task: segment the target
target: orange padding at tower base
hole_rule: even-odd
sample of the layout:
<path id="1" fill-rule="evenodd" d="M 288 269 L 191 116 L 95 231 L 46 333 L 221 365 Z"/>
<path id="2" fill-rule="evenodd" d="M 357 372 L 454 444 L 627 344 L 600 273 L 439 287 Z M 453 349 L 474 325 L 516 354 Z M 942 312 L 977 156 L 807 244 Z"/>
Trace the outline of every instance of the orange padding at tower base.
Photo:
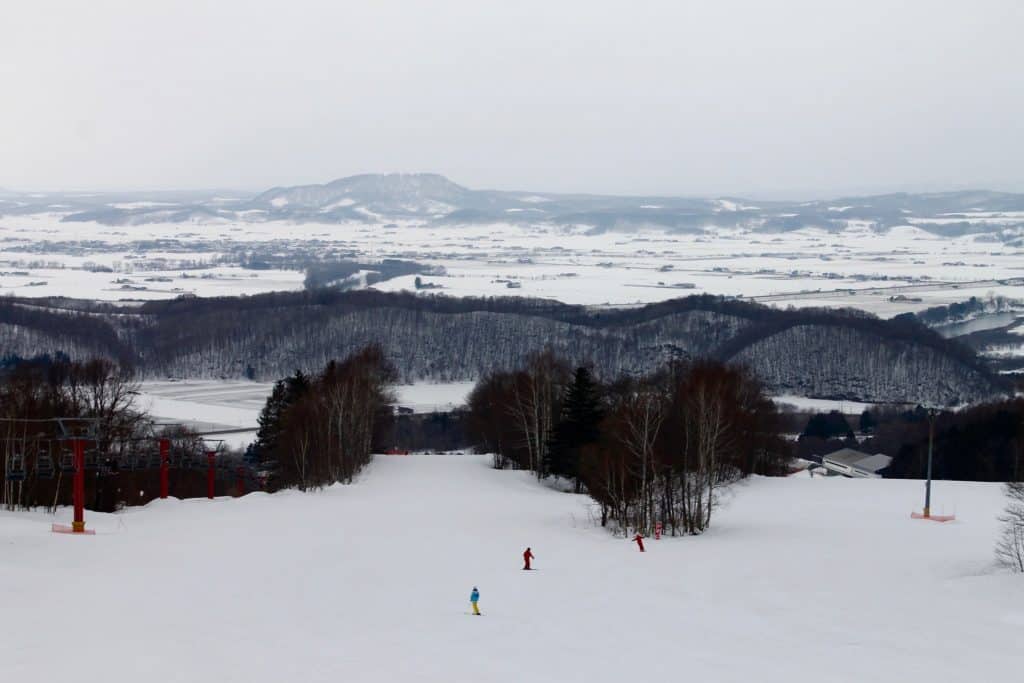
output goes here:
<path id="1" fill-rule="evenodd" d="M 57 533 L 61 533 L 77 535 L 95 535 L 95 530 L 87 529 L 76 532 L 71 526 L 53 523 L 51 526 L 51 531 Z"/>
<path id="2" fill-rule="evenodd" d="M 924 519 L 939 522 L 945 522 L 952 521 L 956 519 L 955 515 L 931 515 L 926 517 L 923 513 L 912 512 L 910 516 L 914 519 Z"/>

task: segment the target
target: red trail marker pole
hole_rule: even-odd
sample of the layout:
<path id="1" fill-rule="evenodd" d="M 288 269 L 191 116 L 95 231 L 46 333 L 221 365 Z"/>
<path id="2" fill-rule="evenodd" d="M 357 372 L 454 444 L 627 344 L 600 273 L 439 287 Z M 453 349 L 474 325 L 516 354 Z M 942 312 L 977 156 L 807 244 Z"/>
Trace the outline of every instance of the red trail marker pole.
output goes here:
<path id="1" fill-rule="evenodd" d="M 215 495 L 215 451 L 210 450 L 206 453 L 208 462 L 207 481 L 207 495 L 208 499 L 213 499 Z"/>
<path id="2" fill-rule="evenodd" d="M 168 496 L 169 488 L 169 461 L 170 441 L 166 438 L 159 439 L 160 463 L 160 498 L 165 500 Z"/>
<path id="3" fill-rule="evenodd" d="M 85 533 L 85 527 L 84 517 L 85 483 L 84 440 L 77 438 L 72 441 L 74 464 L 73 489 L 72 487 L 74 512 L 72 527 L 72 533 Z"/>

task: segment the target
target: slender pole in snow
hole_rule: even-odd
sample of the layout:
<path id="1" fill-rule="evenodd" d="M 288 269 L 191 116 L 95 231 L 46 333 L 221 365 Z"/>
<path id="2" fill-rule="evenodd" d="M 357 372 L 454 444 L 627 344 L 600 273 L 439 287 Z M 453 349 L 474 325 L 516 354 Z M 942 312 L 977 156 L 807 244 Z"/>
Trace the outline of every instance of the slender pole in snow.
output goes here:
<path id="1" fill-rule="evenodd" d="M 923 515 L 926 519 L 930 517 L 930 505 L 931 491 L 932 469 L 933 448 L 934 432 L 934 424 L 936 416 L 936 411 L 930 408 L 928 412 L 929 430 L 928 459 L 927 464 L 926 491 L 926 495 Z"/>

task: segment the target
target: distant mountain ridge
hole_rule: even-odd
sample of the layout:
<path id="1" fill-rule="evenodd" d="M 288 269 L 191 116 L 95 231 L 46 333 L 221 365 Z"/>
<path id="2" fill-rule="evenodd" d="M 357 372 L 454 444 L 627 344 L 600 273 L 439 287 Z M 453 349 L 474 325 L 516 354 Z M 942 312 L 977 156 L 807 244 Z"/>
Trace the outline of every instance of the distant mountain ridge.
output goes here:
<path id="1" fill-rule="evenodd" d="M 379 223 L 410 221 L 432 224 L 528 223 L 575 227 L 595 231 L 629 231 L 646 228 L 698 233 L 707 230 L 744 228 L 776 233 L 811 227 L 839 231 L 852 227 L 882 230 L 908 224 L 938 235 L 990 234 L 1007 241 L 1024 238 L 1024 194 L 980 190 L 931 193 L 899 193 L 809 201 L 757 201 L 736 197 L 615 196 L 470 189 L 434 173 L 357 174 L 322 184 L 276 187 L 250 197 L 224 192 L 36 193 L 0 193 L 0 216 L 56 212 L 66 221 L 94 221 L 112 226 L 166 222 L 255 222 L 278 221 L 333 224 L 349 222 Z"/>

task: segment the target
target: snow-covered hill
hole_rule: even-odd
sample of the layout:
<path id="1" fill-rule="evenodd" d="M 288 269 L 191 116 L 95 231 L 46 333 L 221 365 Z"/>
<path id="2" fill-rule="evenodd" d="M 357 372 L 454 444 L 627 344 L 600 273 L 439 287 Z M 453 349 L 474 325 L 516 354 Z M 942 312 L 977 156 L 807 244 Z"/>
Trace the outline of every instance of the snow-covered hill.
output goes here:
<path id="1" fill-rule="evenodd" d="M 934 492 L 935 510 L 958 513 L 958 521 L 944 525 L 909 520 L 923 493 L 920 482 L 793 478 L 753 480 L 737 487 L 704 537 L 653 541 L 641 555 L 629 541 L 593 527 L 584 497 L 552 491 L 523 473 L 489 470 L 486 456 L 379 457 L 355 485 L 309 494 L 250 495 L 242 499 L 164 501 L 117 515 L 87 515 L 98 535 L 79 539 L 48 533 L 50 518 L 38 513 L 0 513 L 0 538 L 5 634 L 0 641 L 0 675 L 10 681 L 313 681 L 617 681 L 684 680 L 725 682 L 982 681 L 1011 680 L 1020 663 L 1019 639 L 1024 631 L 1024 586 L 1019 577 L 991 572 L 990 564 L 1001 495 L 996 485 L 937 482 Z M 468 595 L 474 584 L 480 588 L 483 617 L 469 616 Z M 520 553 L 531 545 L 539 572 L 520 571 Z"/>
<path id="2" fill-rule="evenodd" d="M 355 218 L 366 218 L 375 215 L 400 216 L 425 216 L 430 217 L 446 215 L 471 200 L 473 192 L 437 174 L 396 174 L 383 175 L 365 174 L 339 179 L 326 184 L 276 188 L 264 192 L 253 199 L 250 208 L 273 213 L 302 214 L 319 214 L 330 218 L 350 215 Z"/>

